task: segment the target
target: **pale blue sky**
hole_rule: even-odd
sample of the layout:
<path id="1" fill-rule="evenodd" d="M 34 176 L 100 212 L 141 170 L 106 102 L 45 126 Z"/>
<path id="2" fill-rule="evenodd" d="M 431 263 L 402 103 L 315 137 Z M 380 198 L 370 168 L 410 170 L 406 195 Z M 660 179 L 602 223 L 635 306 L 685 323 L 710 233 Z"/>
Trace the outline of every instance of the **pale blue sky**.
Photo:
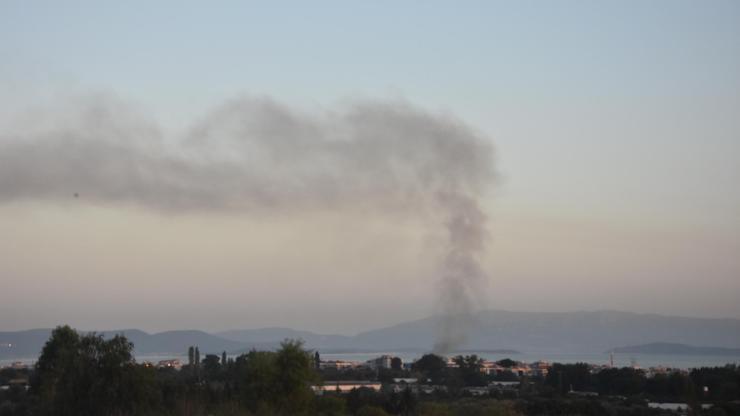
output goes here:
<path id="1" fill-rule="evenodd" d="M 499 298 L 492 307 L 553 310 L 606 308 L 710 316 L 740 316 L 740 265 L 736 253 L 740 246 L 740 29 L 740 1 L 372 1 L 251 2 L 147 1 L 0 1 L 0 122 L 11 120 L 30 107 L 44 106 L 77 94 L 108 92 L 135 104 L 172 131 L 178 131 L 224 100 L 242 94 L 265 94 L 302 108 L 331 108 L 344 99 L 359 97 L 399 97 L 428 109 L 453 113 L 493 139 L 496 146 L 501 180 L 489 207 L 495 231 L 490 266 L 496 274 L 491 291 L 505 290 L 522 297 L 538 288 L 564 296 L 561 303 L 544 294 L 521 303 Z M 421 303 L 394 308 L 365 327 L 426 314 L 428 304 Z M 331 321 L 320 329 L 349 330 L 356 327 L 355 316 L 340 318 L 308 302 L 305 309 Z M 0 323 L 0 327 L 48 324 L 42 314 L 28 322 Z M 42 234 L 27 217 L 28 227 L 14 226 L 15 233 Z M 612 245 L 622 252 L 617 256 L 588 250 Z M 574 287 L 584 289 L 582 297 L 567 298 Z M 11 270 L 0 268 L 0 279 L 12 279 Z M 12 270 L 40 277 L 18 264 Z M 288 318 L 264 324 L 292 324 Z M 668 286 L 676 291 L 667 296 L 661 290 Z M 183 326 L 179 323 L 155 323 L 160 326 Z M 537 266 L 531 257 L 546 259 Z M 89 327 L 99 322 L 82 320 Z"/>
<path id="2" fill-rule="evenodd" d="M 115 89 L 160 106 L 182 106 L 183 100 L 211 101 L 244 89 L 309 100 L 324 100 L 353 93 L 372 94 L 392 90 L 439 107 L 485 107 L 499 103 L 570 99 L 594 100 L 710 97 L 736 97 L 739 91 L 740 51 L 739 5 L 735 1 L 572 2 L 310 2 L 217 2 L 206 7 L 200 2 L 2 1 L 1 45 L 3 82 L 32 83 L 74 82 L 85 87 Z"/>

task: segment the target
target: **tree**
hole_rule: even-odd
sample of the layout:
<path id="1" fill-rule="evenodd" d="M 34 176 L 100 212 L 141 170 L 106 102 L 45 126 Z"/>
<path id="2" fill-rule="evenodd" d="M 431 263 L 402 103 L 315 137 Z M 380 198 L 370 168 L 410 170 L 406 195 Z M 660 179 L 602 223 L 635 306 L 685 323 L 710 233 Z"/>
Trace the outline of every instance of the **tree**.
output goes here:
<path id="1" fill-rule="evenodd" d="M 281 348 L 277 351 L 276 362 L 277 371 L 280 376 L 278 384 L 279 400 L 278 409 L 290 414 L 296 414 L 306 410 L 313 398 L 313 393 L 310 388 L 310 384 L 317 381 L 317 376 L 314 370 L 309 353 L 303 348 L 303 341 L 287 339 L 281 343 Z"/>
<path id="2" fill-rule="evenodd" d="M 37 362 L 31 391 L 39 398 L 39 414 L 58 415 L 89 414 L 125 414 L 149 407 L 153 399 L 150 393 L 155 392 L 151 370 L 135 364 L 132 354 L 133 345 L 124 336 L 118 335 L 108 340 L 94 333 L 81 335 L 68 326 L 56 328 L 45 345 Z"/>
<path id="3" fill-rule="evenodd" d="M 192 369 L 194 364 L 195 358 L 194 347 L 192 346 L 190 346 L 188 350 L 188 366 Z"/>
<path id="4" fill-rule="evenodd" d="M 357 414 L 362 407 L 371 406 L 376 407 L 383 406 L 384 398 L 381 394 L 372 389 L 365 387 L 359 387 L 351 390 L 347 395 L 347 406 L 351 414 Z"/>
<path id="5" fill-rule="evenodd" d="M 440 356 L 433 354 L 426 354 L 415 362 L 412 367 L 416 371 L 421 372 L 424 377 L 431 380 L 435 384 L 441 384 L 444 380 L 447 368 L 445 359 Z"/>
<path id="6" fill-rule="evenodd" d="M 565 364 L 554 363 L 549 371 L 544 384 L 557 388 L 562 395 L 572 388 L 574 390 L 594 390 L 594 382 L 590 370 L 589 365 L 585 363 Z"/>
<path id="7" fill-rule="evenodd" d="M 222 353 L 221 360 L 220 365 L 221 363 L 222 368 L 226 368 L 227 364 L 227 356 L 226 351 L 223 351 Z"/>
<path id="8" fill-rule="evenodd" d="M 401 392 L 400 399 L 398 405 L 398 409 L 401 415 L 408 416 L 413 413 L 417 405 L 417 401 L 410 388 L 406 387 L 402 393 Z"/>
<path id="9" fill-rule="evenodd" d="M 235 364 L 236 369 L 240 377 L 241 395 L 252 411 L 255 411 L 258 407 L 272 403 L 276 400 L 276 393 L 275 384 L 278 377 L 277 369 L 275 363 L 276 353 L 273 352 L 252 350 L 248 353 L 237 357 Z"/>
<path id="10" fill-rule="evenodd" d="M 347 414 L 346 407 L 347 409 L 346 402 L 343 398 L 334 396 L 325 396 L 317 398 L 317 413 L 321 416 L 343 416 Z"/>
<path id="11" fill-rule="evenodd" d="M 454 362 L 458 365 L 457 371 L 462 379 L 463 383 L 467 386 L 483 386 L 487 384 L 485 375 L 481 371 L 483 360 L 474 354 L 473 355 L 463 356 L 460 355 L 454 358 Z"/>
<path id="12" fill-rule="evenodd" d="M 31 382 L 31 391 L 40 398 L 42 412 L 52 414 L 52 410 L 56 408 L 59 414 L 69 413 L 74 410 L 74 404 L 67 402 L 64 398 L 76 393 L 68 381 L 75 369 L 79 352 L 80 335 L 70 327 L 65 325 L 55 328 L 47 341 L 35 366 L 34 376 Z"/>
<path id="13" fill-rule="evenodd" d="M 500 366 L 506 368 L 511 368 L 517 365 L 517 362 L 508 358 L 506 358 L 495 362 Z"/>
<path id="14" fill-rule="evenodd" d="M 220 369 L 219 360 L 219 356 L 212 354 L 207 354 L 203 361 L 203 369 L 206 378 L 211 379 L 215 378 L 218 374 Z"/>
<path id="15" fill-rule="evenodd" d="M 394 370 L 402 370 L 402 361 L 400 357 L 393 357 L 391 360 L 391 368 Z"/>
<path id="16" fill-rule="evenodd" d="M 615 368 L 605 369 L 599 372 L 595 377 L 599 386 L 599 391 L 601 394 L 614 395 L 614 394 L 627 396 L 639 394 L 645 391 L 647 381 L 644 372 L 635 369 L 624 367 L 626 368 Z"/>
<path id="17" fill-rule="evenodd" d="M 302 414 L 310 410 L 314 400 L 314 395 L 310 387 L 317 379 L 309 352 L 304 349 L 301 341 L 287 340 L 281 343 L 281 348 L 276 352 L 257 351 L 253 350 L 246 354 L 238 357 L 234 366 L 239 375 L 239 384 L 241 388 L 241 395 L 252 411 L 273 414 Z"/>
<path id="18" fill-rule="evenodd" d="M 198 346 L 196 346 L 195 348 L 195 352 L 194 359 L 195 357 L 194 368 L 194 372 L 197 379 L 198 380 L 200 380 L 200 373 L 201 363 L 200 354 Z"/>

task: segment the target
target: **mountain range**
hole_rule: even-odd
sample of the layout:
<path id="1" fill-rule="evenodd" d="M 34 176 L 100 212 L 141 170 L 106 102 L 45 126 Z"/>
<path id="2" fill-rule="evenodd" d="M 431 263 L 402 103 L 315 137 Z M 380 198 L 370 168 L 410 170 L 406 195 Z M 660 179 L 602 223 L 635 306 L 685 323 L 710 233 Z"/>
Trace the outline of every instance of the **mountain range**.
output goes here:
<path id="1" fill-rule="evenodd" d="M 531 353 L 590 353 L 611 350 L 618 346 L 658 343 L 684 344 L 689 347 L 698 345 L 729 349 L 740 349 L 740 319 L 695 318 L 613 311 L 563 312 L 514 312 L 488 309 L 477 314 L 472 323 L 468 338 L 459 346 L 466 351 L 496 350 L 510 350 Z M 136 354 L 144 355 L 163 354 L 184 354 L 190 345 L 197 345 L 202 353 L 237 353 L 252 349 L 273 349 L 285 338 L 303 339 L 307 347 L 327 353 L 334 352 L 428 351 L 434 343 L 437 318 L 431 317 L 360 333 L 354 336 L 323 334 L 286 328 L 268 328 L 226 331 L 211 333 L 194 330 L 169 331 L 151 334 L 135 329 L 99 332 L 107 337 L 123 332 L 134 344 Z M 29 358 L 37 356 L 52 329 L 35 329 L 26 331 L 0 332 L 0 359 Z"/>

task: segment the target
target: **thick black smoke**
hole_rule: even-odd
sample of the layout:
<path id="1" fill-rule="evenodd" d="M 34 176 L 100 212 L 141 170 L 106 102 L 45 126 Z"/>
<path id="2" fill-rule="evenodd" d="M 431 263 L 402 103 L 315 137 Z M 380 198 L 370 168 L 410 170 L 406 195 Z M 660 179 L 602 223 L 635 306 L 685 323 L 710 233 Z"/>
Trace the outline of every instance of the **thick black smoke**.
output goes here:
<path id="1" fill-rule="evenodd" d="M 339 110 L 320 114 L 305 114 L 266 98 L 243 98 L 226 103 L 190 128 L 187 134 L 177 138 L 163 137 L 156 123 L 136 115 L 117 101 L 101 98 L 60 110 L 61 117 L 39 116 L 0 133 L 0 203 L 23 200 L 67 200 L 76 193 L 86 200 L 114 204 L 132 204 L 165 212 L 204 210 L 252 211 L 265 209 L 296 210 L 311 208 L 340 209 L 349 205 L 421 215 L 447 227 L 448 238 L 447 257 L 440 261 L 440 323 L 436 350 L 446 352 L 463 341 L 476 303 L 474 295 L 486 278 L 477 260 L 484 248 L 487 227 L 478 202 L 493 180 L 493 150 L 490 142 L 452 116 L 429 113 L 403 102 L 373 101 L 356 102 Z"/>

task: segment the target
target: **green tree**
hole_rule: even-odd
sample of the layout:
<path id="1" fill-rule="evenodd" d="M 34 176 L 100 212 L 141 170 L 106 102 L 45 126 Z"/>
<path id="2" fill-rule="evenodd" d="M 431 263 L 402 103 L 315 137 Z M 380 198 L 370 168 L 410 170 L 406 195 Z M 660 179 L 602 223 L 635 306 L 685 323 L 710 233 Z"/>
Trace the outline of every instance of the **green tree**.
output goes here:
<path id="1" fill-rule="evenodd" d="M 278 375 L 275 363 L 276 353 L 273 352 L 252 350 L 248 353 L 237 358 L 235 366 L 240 376 L 240 380 L 241 394 L 245 402 L 252 411 L 256 411 L 260 407 L 269 405 L 275 401 L 278 393 L 276 387 L 276 382 Z"/>
<path id="2" fill-rule="evenodd" d="M 45 345 L 37 362 L 31 387 L 33 394 L 39 398 L 38 414 L 59 415 L 99 415 L 126 414 L 150 407 L 155 399 L 152 394 L 155 390 L 152 370 L 135 364 L 132 354 L 133 345 L 124 337 L 119 334 L 108 340 L 99 335 L 93 334 L 81 335 L 68 326 L 56 328 Z"/>
<path id="3" fill-rule="evenodd" d="M 598 389 L 601 394 L 614 395 L 614 394 L 627 396 L 632 395 L 636 395 L 644 392 L 646 387 L 647 380 L 643 371 L 626 367 L 624 368 L 615 368 L 605 369 L 596 374 L 595 378 L 598 383 Z"/>
<path id="4" fill-rule="evenodd" d="M 408 416 L 414 412 L 417 406 L 417 400 L 410 388 L 406 387 L 401 394 L 398 406 L 399 413 L 404 416 Z"/>
<path id="5" fill-rule="evenodd" d="M 511 368 L 517 365 L 517 362 L 508 358 L 496 361 L 496 363 L 502 367 L 507 368 Z"/>
<path id="6" fill-rule="evenodd" d="M 364 387 L 352 389 L 347 395 L 347 405 L 350 413 L 355 414 L 362 408 L 366 406 L 373 406 L 375 407 L 382 406 L 384 399 L 381 394 L 372 389 Z"/>
<path id="7" fill-rule="evenodd" d="M 454 362 L 458 365 L 457 371 L 459 372 L 464 384 L 467 386 L 485 386 L 487 383 L 485 375 L 481 371 L 483 360 L 476 355 L 463 356 L 458 356 L 454 358 Z"/>
<path id="8" fill-rule="evenodd" d="M 217 377 L 220 371 L 219 356 L 212 354 L 207 354 L 203 360 L 203 371 L 207 379 L 212 379 Z"/>
<path id="9" fill-rule="evenodd" d="M 442 384 L 445 378 L 447 368 L 446 361 L 440 356 L 433 354 L 426 354 L 414 363 L 413 364 L 412 368 L 422 374 L 425 379 L 430 379 L 435 384 Z"/>
<path id="10" fill-rule="evenodd" d="M 323 416 L 343 416 L 347 414 L 347 409 L 346 402 L 343 398 L 334 396 L 324 396 L 322 397 L 318 397 L 316 401 L 317 405 L 317 411 L 318 415 Z"/>
<path id="11" fill-rule="evenodd" d="M 77 393 L 69 382 L 76 368 L 79 353 L 80 337 L 78 333 L 69 326 L 60 326 L 53 330 L 51 336 L 44 346 L 35 366 L 34 376 L 31 381 L 31 392 L 40 398 L 41 412 L 51 414 L 53 410 L 57 410 L 56 414 L 71 414 L 75 407 L 75 403 L 69 403 L 69 396 Z"/>
<path id="12" fill-rule="evenodd" d="M 253 412 L 269 412 L 281 414 L 303 414 L 311 410 L 314 400 L 314 396 L 310 386 L 318 380 L 313 366 L 310 353 L 304 349 L 301 341 L 287 340 L 281 343 L 281 348 L 276 352 L 257 351 L 253 350 L 248 353 L 237 358 L 234 368 L 238 372 L 240 389 L 244 401 Z"/>
<path id="13" fill-rule="evenodd" d="M 277 385 L 278 391 L 278 409 L 289 414 L 298 414 L 308 409 L 313 397 L 313 393 L 310 388 L 311 383 L 315 383 L 318 379 L 313 366 L 310 354 L 303 347 L 303 342 L 299 340 L 288 340 L 281 342 L 281 347 L 277 352 L 275 363 L 279 377 Z"/>
<path id="14" fill-rule="evenodd" d="M 592 390 L 596 387 L 588 364 L 584 363 L 566 364 L 555 363 L 549 371 L 545 381 L 546 384 L 557 389 L 562 394 L 567 393 L 571 388 L 574 390 Z"/>

